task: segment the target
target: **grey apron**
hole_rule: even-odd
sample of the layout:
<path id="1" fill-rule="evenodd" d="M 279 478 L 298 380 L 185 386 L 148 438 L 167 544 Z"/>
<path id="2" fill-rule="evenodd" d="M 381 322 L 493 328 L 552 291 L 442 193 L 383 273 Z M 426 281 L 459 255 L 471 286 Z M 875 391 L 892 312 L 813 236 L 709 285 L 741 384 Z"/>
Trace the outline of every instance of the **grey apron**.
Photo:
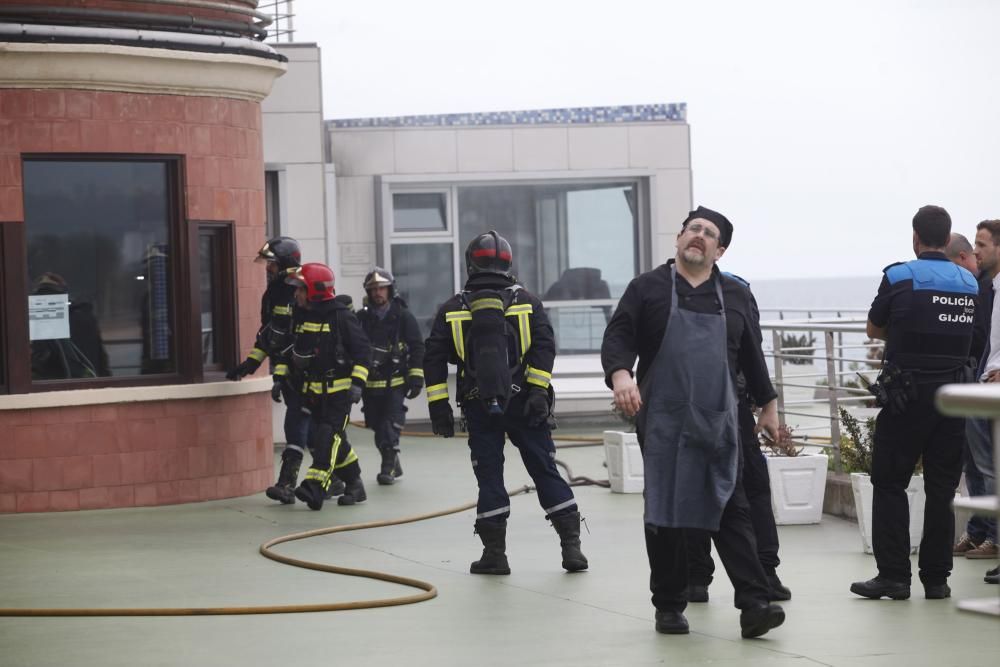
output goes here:
<path id="1" fill-rule="evenodd" d="M 734 491 L 738 472 L 739 443 L 736 396 L 728 366 L 725 308 L 720 281 L 712 276 L 720 305 L 719 313 L 698 313 L 678 308 L 676 267 L 671 264 L 672 294 L 669 318 L 661 345 L 640 387 L 643 404 L 638 417 L 638 430 L 642 434 L 645 483 L 645 523 L 656 526 L 696 528 L 718 531 L 724 507 Z"/>

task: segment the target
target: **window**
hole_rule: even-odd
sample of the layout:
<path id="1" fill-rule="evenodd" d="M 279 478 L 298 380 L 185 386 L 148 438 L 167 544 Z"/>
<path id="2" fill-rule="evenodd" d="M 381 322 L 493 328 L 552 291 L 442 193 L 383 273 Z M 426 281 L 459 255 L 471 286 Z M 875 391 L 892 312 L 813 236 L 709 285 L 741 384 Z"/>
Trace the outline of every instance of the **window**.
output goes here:
<path id="1" fill-rule="evenodd" d="M 281 227 L 280 202 L 279 171 L 265 171 L 265 231 L 267 240 L 273 238 L 279 235 L 279 231 Z"/>
<path id="2" fill-rule="evenodd" d="M 453 261 L 453 243 L 407 243 L 392 245 L 391 265 L 401 294 L 420 325 L 425 338 L 429 334 L 435 316 L 440 306 L 455 293 L 452 271 Z"/>
<path id="3" fill-rule="evenodd" d="M 391 229 L 388 240 L 389 262 L 404 293 L 409 283 L 420 288 L 419 318 L 433 317 L 438 305 L 461 287 L 465 279 L 464 248 L 478 235 L 493 228 L 510 242 L 514 253 L 514 272 L 521 284 L 544 300 L 555 329 L 560 353 L 593 353 L 599 349 L 605 327 L 616 302 L 632 278 L 640 272 L 639 247 L 641 180 L 587 180 L 576 181 L 502 182 L 451 185 L 431 192 L 406 185 L 406 191 L 391 191 Z M 450 258 L 454 263 L 450 290 L 443 284 Z M 397 262 L 406 262 L 405 270 Z"/>
<path id="4" fill-rule="evenodd" d="M 0 225 L 0 391 L 19 393 L 49 390 L 201 381 L 205 372 L 219 371 L 235 362 L 237 310 L 233 222 L 183 222 L 179 217 L 181 159 L 147 156 L 108 158 L 75 156 L 26 156 L 22 163 L 25 222 Z"/>
<path id="5" fill-rule="evenodd" d="M 236 364 L 235 333 L 234 325 L 237 319 L 235 295 L 233 291 L 234 259 L 233 227 L 231 223 L 198 223 L 198 273 L 197 280 L 199 299 L 199 319 L 201 342 L 201 363 L 206 372 L 219 372 Z"/>

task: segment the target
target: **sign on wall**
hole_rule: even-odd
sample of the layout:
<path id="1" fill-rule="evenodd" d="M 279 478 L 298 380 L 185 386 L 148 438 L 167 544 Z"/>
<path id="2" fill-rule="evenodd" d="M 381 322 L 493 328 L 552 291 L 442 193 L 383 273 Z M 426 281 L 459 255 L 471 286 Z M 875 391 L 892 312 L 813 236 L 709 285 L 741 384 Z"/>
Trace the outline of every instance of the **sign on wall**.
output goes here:
<path id="1" fill-rule="evenodd" d="M 69 297 L 65 294 L 49 294 L 47 295 L 32 295 L 28 297 L 29 339 L 33 341 L 38 340 L 61 339 L 70 338 L 69 309 Z"/>

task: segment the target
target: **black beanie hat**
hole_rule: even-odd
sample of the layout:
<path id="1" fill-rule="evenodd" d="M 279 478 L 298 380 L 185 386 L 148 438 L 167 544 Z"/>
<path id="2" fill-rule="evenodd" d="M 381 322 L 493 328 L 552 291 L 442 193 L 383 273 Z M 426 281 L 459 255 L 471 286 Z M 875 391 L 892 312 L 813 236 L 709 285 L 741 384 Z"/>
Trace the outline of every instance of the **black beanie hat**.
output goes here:
<path id="1" fill-rule="evenodd" d="M 684 221 L 682 225 L 682 229 L 686 227 L 689 222 L 697 218 L 705 219 L 713 223 L 719 228 L 720 233 L 719 246 L 728 248 L 732 238 L 733 232 L 733 225 L 725 216 L 718 212 L 701 206 L 695 210 L 690 212 L 688 216 Z"/>

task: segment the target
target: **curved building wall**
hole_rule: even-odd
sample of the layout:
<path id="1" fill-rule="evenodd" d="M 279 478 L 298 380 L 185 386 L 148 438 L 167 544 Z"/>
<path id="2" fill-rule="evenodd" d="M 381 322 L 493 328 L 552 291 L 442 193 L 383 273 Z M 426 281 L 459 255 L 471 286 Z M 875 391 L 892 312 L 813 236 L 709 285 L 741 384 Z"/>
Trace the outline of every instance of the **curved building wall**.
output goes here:
<path id="1" fill-rule="evenodd" d="M 239 496 L 264 490 L 273 474 L 269 380 L 224 381 L 221 364 L 204 365 L 202 355 L 209 356 L 199 334 L 197 265 L 192 264 L 201 228 L 221 229 L 221 264 L 229 268 L 214 287 L 233 322 L 221 322 L 217 312 L 215 328 L 231 332 L 229 363 L 250 351 L 259 321 L 259 300 L 266 279 L 253 259 L 265 233 L 260 101 L 285 66 L 277 54 L 249 55 L 263 46 L 245 39 L 247 49 L 217 53 L 94 43 L 5 42 L 0 32 L 0 243 L 5 261 L 0 281 L 7 305 L 0 307 L 0 433 L 0 512 L 47 511 L 164 504 Z M 176 367 L 160 381 L 141 375 L 40 384 L 21 358 L 29 342 L 25 245 L 25 160 L 128 160 L 134 158 L 166 161 L 176 170 L 177 273 L 171 280 L 177 296 L 173 318 Z M 153 3 L 105 2 L 87 4 L 125 11 L 153 10 Z M 156 11 L 175 13 L 168 5 L 155 5 Z M 248 7 L 257 3 L 233 1 L 226 4 Z M 80 3 L 25 3 L 20 4 L 75 5 Z"/>

